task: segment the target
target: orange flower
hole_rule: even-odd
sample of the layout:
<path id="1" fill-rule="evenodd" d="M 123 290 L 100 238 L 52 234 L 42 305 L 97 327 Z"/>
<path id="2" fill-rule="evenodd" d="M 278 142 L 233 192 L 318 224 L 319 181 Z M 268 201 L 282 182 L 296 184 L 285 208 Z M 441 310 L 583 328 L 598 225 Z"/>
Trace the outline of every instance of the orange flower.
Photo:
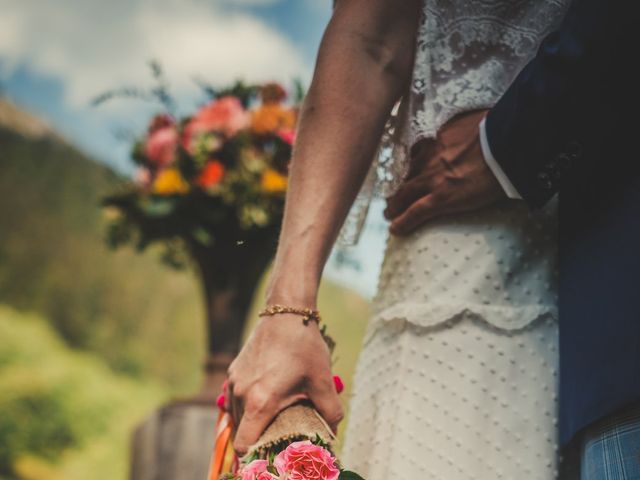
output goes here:
<path id="1" fill-rule="evenodd" d="M 255 133 L 260 134 L 274 133 L 283 129 L 293 129 L 295 125 L 295 114 L 292 110 L 283 108 L 282 106 L 276 103 L 266 103 L 252 113 L 251 127 Z"/>
<path id="2" fill-rule="evenodd" d="M 201 187 L 206 189 L 220 182 L 224 176 L 225 170 L 223 164 L 216 160 L 208 161 L 205 166 L 196 180 L 196 183 Z"/>
<path id="3" fill-rule="evenodd" d="M 270 193 L 282 193 L 286 191 L 287 185 L 287 177 L 284 175 L 273 169 L 269 168 L 263 173 L 261 181 L 261 186 L 264 191 Z"/>
<path id="4" fill-rule="evenodd" d="M 153 192 L 160 195 L 184 194 L 188 192 L 189 186 L 177 169 L 173 168 L 169 168 L 160 171 L 153 184 Z"/>

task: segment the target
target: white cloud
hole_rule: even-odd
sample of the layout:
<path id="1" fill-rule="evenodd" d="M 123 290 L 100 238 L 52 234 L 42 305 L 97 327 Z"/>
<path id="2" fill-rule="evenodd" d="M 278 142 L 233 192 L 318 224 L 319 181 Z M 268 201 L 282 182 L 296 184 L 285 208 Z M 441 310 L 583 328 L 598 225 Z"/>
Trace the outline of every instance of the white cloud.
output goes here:
<path id="1" fill-rule="evenodd" d="M 217 84 L 229 82 L 240 77 L 253 81 L 272 79 L 286 81 L 298 76 L 309 78 L 309 66 L 294 45 L 277 31 L 249 14 L 224 10 L 222 5 L 226 0 L 207 2 L 196 0 L 114 0 L 107 2 L 100 0 L 64 0 L 36 2 L 20 0 L 0 0 L 0 57 L 3 61 L 4 72 L 0 70 L 0 78 L 9 74 L 18 65 L 25 65 L 35 73 L 60 79 L 65 89 L 65 98 L 70 107 L 81 108 L 97 93 L 121 85 L 148 85 L 150 80 L 147 61 L 153 58 L 161 61 L 178 96 L 188 97 L 195 92 L 192 81 L 195 75 Z M 241 0 L 245 4 L 270 3 L 277 0 Z"/>

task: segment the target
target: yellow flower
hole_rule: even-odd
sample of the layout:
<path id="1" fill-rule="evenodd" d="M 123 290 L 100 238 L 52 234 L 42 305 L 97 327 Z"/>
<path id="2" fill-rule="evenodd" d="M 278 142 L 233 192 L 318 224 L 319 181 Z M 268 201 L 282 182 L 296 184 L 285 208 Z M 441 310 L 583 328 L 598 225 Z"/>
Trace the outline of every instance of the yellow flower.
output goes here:
<path id="1" fill-rule="evenodd" d="M 173 168 L 169 168 L 161 171 L 156 178 L 153 184 L 153 192 L 160 195 L 182 194 L 187 192 L 189 190 L 189 186 L 177 169 Z"/>
<path id="2" fill-rule="evenodd" d="M 292 129 L 295 125 L 295 114 L 292 110 L 286 109 L 276 103 L 268 103 L 263 105 L 252 114 L 251 127 L 254 132 L 258 134 L 274 133 L 282 129 Z"/>
<path id="3" fill-rule="evenodd" d="M 261 186 L 263 190 L 269 193 L 281 193 L 286 191 L 287 185 L 287 177 L 283 175 L 275 170 L 269 168 L 263 173 L 261 181 Z"/>
<path id="4" fill-rule="evenodd" d="M 116 221 L 121 219 L 122 217 L 122 212 L 118 208 L 110 206 L 108 206 L 103 208 L 103 214 L 105 218 L 109 221 Z"/>

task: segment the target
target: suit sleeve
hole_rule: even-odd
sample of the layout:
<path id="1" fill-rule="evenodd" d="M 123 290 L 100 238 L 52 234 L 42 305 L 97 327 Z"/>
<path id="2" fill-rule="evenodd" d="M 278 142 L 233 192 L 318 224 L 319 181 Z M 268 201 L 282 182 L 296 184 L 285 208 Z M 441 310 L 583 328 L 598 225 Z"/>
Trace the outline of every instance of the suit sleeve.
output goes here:
<path id="1" fill-rule="evenodd" d="M 543 40 L 536 55 L 519 74 L 507 91 L 487 115 L 485 128 L 490 150 L 505 174 L 525 201 L 532 207 L 543 206 L 559 189 L 562 178 L 579 168 L 585 154 L 594 141 L 594 126 L 606 116 L 603 112 L 611 110 L 610 82 L 620 70 L 620 64 L 617 60 L 628 41 L 624 38 L 632 29 L 630 19 L 635 18 L 636 2 L 619 0 L 573 0 L 560 26 Z M 626 64 L 632 64 L 632 57 L 627 57 Z"/>

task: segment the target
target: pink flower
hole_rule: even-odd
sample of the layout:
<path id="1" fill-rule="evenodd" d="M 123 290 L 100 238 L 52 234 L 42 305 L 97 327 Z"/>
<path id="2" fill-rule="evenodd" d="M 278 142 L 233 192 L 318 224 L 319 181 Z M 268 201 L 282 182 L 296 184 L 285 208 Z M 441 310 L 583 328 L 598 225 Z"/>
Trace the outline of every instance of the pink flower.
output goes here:
<path id="1" fill-rule="evenodd" d="M 172 126 L 167 126 L 157 129 L 150 133 L 146 141 L 145 148 L 145 154 L 151 163 L 155 164 L 159 167 L 165 167 L 171 164 L 175 159 L 176 148 L 178 140 L 178 135 L 176 129 Z"/>
<path id="2" fill-rule="evenodd" d="M 240 479 L 243 480 L 271 480 L 277 478 L 267 471 L 268 461 L 259 459 L 253 461 L 244 467 L 239 471 Z"/>
<path id="3" fill-rule="evenodd" d="M 265 471 L 265 472 L 260 473 L 256 478 L 256 480 L 274 480 L 280 478 L 275 476 L 270 473 Z"/>
<path id="4" fill-rule="evenodd" d="M 143 187 L 149 187 L 152 182 L 152 176 L 150 171 L 146 168 L 140 168 L 136 170 L 135 178 L 135 182 L 139 185 Z"/>
<path id="5" fill-rule="evenodd" d="M 274 460 L 274 465 L 279 474 L 290 480 L 336 480 L 341 472 L 336 466 L 334 457 L 324 448 L 313 444 L 307 440 L 292 443 L 283 451 L 278 454 Z"/>
<path id="6" fill-rule="evenodd" d="M 290 145 L 293 145 L 295 141 L 296 135 L 296 133 L 294 129 L 282 129 L 277 132 L 278 137 Z"/>
<path id="7" fill-rule="evenodd" d="M 213 101 L 201 108 L 187 124 L 184 129 L 183 136 L 183 143 L 186 149 L 192 151 L 194 137 L 200 134 L 215 131 L 221 132 L 230 137 L 234 135 L 239 131 L 248 127 L 250 121 L 250 117 L 238 99 L 232 96 L 225 96 Z"/>

